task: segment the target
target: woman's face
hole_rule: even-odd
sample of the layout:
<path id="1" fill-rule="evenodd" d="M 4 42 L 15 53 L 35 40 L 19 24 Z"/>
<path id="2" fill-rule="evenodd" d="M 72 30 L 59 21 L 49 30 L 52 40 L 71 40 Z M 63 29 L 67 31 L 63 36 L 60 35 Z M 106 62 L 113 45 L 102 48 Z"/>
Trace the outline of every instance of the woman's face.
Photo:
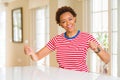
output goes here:
<path id="1" fill-rule="evenodd" d="M 62 26 L 62 29 L 63 27 L 66 31 L 70 32 L 75 30 L 75 27 L 76 17 L 74 17 L 70 12 L 67 12 L 63 13 L 60 17 L 60 26 Z"/>

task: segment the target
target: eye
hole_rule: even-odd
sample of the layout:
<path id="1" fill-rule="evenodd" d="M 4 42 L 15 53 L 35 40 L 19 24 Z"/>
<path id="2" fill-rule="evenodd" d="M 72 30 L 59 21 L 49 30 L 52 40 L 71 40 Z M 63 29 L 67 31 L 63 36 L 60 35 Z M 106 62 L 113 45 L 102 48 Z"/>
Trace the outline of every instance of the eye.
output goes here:
<path id="1" fill-rule="evenodd" d="M 69 21 L 73 20 L 73 18 L 69 18 Z"/>
<path id="2" fill-rule="evenodd" d="M 62 24 L 66 23 L 64 22 L 66 21 L 61 21 Z"/>
<path id="3" fill-rule="evenodd" d="M 73 18 L 68 19 L 71 21 L 72 19 Z"/>
<path id="4" fill-rule="evenodd" d="M 65 23 L 65 21 L 61 22 L 64 23 Z"/>

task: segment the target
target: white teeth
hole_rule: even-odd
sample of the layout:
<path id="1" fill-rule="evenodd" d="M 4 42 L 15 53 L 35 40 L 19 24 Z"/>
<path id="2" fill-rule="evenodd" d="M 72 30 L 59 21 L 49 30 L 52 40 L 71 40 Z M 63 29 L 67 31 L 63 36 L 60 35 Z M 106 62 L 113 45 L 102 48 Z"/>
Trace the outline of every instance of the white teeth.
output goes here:
<path id="1" fill-rule="evenodd" d="M 68 28 L 72 28 L 72 26 L 68 26 Z"/>

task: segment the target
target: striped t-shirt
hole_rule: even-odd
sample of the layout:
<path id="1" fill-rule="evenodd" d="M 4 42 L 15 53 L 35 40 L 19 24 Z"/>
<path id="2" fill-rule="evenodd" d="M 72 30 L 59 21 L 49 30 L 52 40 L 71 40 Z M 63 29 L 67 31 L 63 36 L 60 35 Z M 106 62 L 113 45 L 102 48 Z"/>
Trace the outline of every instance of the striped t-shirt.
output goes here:
<path id="1" fill-rule="evenodd" d="M 81 71 L 88 72 L 88 68 L 86 64 L 86 55 L 88 54 L 86 54 L 89 47 L 90 47 L 88 43 L 90 41 L 95 41 L 98 45 L 98 43 L 95 38 L 91 35 L 87 33 L 78 31 L 78 33 L 74 36 L 72 38 L 68 38 L 66 35 L 66 33 L 63 33 L 54 37 L 48 42 L 46 46 L 51 50 L 56 51 L 56 58 L 60 68 L 68 69 L 72 70 Z"/>

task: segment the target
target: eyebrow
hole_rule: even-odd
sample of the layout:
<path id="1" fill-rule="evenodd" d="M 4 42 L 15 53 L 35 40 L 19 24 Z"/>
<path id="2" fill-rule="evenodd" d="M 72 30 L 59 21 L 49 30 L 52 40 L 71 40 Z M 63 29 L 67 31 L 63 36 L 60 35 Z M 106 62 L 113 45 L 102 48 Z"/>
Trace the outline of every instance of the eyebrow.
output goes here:
<path id="1" fill-rule="evenodd" d="M 66 19 L 60 19 L 60 21 L 64 21 Z M 69 16 L 71 17 L 67 17 L 69 18 L 73 18 L 73 16 Z"/>

